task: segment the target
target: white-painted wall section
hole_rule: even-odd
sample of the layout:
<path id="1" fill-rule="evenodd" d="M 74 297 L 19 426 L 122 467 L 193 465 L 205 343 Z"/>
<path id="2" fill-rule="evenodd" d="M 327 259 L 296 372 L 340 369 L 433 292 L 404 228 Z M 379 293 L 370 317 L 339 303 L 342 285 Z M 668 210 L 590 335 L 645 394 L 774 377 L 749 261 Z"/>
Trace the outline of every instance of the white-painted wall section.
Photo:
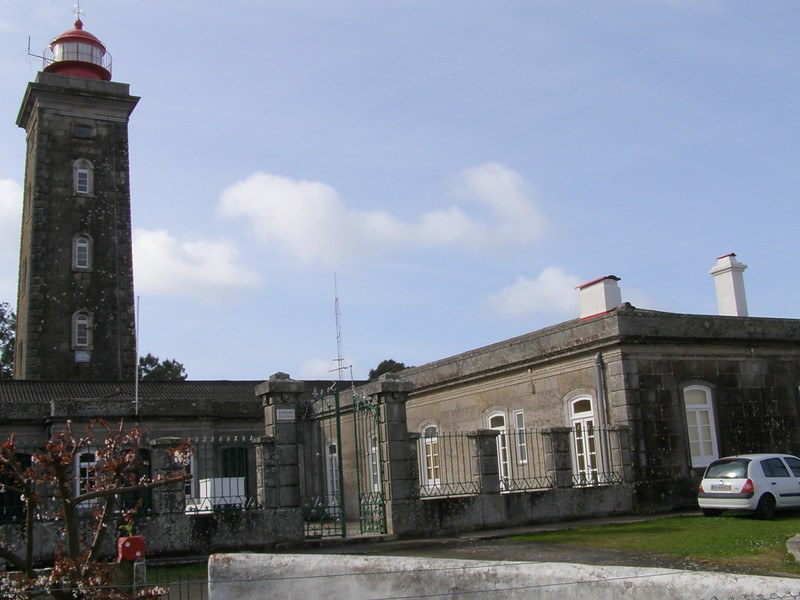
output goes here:
<path id="1" fill-rule="evenodd" d="M 717 258 L 717 262 L 709 272 L 714 278 L 719 314 L 723 316 L 748 316 L 748 310 L 743 275 L 746 265 L 738 261 L 735 254 L 733 253 Z"/>
<path id="2" fill-rule="evenodd" d="M 621 292 L 618 283 L 619 277 L 613 275 L 609 275 L 578 286 L 579 294 L 579 298 L 580 318 L 585 318 L 605 313 L 621 305 Z"/>
<path id="3" fill-rule="evenodd" d="M 366 556 L 266 554 L 218 554 L 211 557 L 209 563 L 209 600 L 261 600 L 265 598 L 317 598 L 349 600 L 428 597 L 455 598 L 532 599 L 562 597 L 576 599 L 672 600 L 706 598 L 780 597 L 800 592 L 800 580 L 796 579 L 650 568 L 614 567 L 556 563 L 544 563 Z"/>

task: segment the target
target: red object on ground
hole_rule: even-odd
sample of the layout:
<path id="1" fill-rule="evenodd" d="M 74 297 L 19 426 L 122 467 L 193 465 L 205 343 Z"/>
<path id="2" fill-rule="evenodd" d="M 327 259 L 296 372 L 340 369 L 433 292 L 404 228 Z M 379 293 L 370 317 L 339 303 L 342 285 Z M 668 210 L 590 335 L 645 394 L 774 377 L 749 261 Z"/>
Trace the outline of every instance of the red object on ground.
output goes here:
<path id="1" fill-rule="evenodd" d="M 118 560 L 123 560 L 127 561 L 140 559 L 145 557 L 145 539 L 141 536 L 132 536 L 128 537 L 122 537 L 118 539 Z"/>

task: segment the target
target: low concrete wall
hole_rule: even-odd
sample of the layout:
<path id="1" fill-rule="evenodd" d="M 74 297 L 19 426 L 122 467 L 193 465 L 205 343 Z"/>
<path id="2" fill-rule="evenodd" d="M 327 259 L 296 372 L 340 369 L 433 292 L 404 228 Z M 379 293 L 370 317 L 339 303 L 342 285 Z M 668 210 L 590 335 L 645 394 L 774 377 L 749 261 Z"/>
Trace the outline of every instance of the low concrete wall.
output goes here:
<path id="1" fill-rule="evenodd" d="M 303 523 L 299 509 L 267 509 L 224 512 L 205 514 L 189 514 L 161 515 L 136 519 L 137 533 L 145 537 L 148 555 L 206 554 L 210 552 L 232 551 L 245 549 L 254 550 L 274 549 L 279 544 L 298 544 L 303 542 Z"/>
<path id="2" fill-rule="evenodd" d="M 579 600 L 596 598 L 628 600 L 730 598 L 783 596 L 800 592 L 800 580 L 792 579 L 649 568 L 609 567 L 555 563 L 508 562 L 396 557 L 313 555 L 223 554 L 212 556 L 209 563 L 209 600 L 261 600 L 265 598 L 319 598 L 347 600 L 434 596 L 438 598 L 479 597 L 488 592 L 492 598 L 519 599 L 552 598 L 554 594 Z"/>
<path id="3" fill-rule="evenodd" d="M 532 492 L 484 494 L 457 498 L 432 498 L 419 501 L 415 506 L 416 531 L 421 535 L 438 535 L 552 522 L 584 518 L 631 514 L 634 509 L 632 484 L 616 484 L 607 486 L 554 489 Z"/>
<path id="4" fill-rule="evenodd" d="M 224 512 L 204 514 L 170 514 L 139 517 L 135 519 L 135 533 L 145 538 L 147 556 L 205 555 L 212 552 L 241 551 L 269 551 L 283 545 L 302 544 L 304 538 L 302 517 L 299 509 L 267 509 Z M 38 562 L 51 562 L 55 546 L 62 541 L 63 524 L 49 521 L 34 523 L 34 560 Z M 2 524 L 0 528 L 0 545 L 22 555 L 25 547 L 24 524 Z M 110 533 L 102 547 L 102 556 L 115 557 L 117 552 L 118 522 L 114 521 L 109 528 Z M 88 541 L 94 533 L 88 518 L 81 521 L 83 538 Z"/>

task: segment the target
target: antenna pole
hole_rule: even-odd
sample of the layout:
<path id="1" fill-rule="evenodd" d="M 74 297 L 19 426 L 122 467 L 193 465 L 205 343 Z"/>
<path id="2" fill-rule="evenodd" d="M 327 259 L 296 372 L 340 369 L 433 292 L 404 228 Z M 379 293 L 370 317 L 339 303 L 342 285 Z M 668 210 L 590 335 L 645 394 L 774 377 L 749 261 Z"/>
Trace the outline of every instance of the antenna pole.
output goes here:
<path id="1" fill-rule="evenodd" d="M 140 319 L 139 315 L 140 297 L 136 296 L 136 321 L 135 344 L 135 349 L 136 361 L 135 365 L 134 400 L 134 408 L 135 416 L 138 417 L 139 411 L 139 377 L 140 373 L 139 360 L 139 323 Z"/>
<path id="2" fill-rule="evenodd" d="M 345 366 L 344 363 L 342 336 L 341 315 L 338 293 L 338 284 L 336 274 L 334 274 L 335 296 L 335 313 L 336 329 L 337 351 L 337 355 L 334 361 L 335 365 L 331 372 L 337 372 L 339 381 L 343 381 L 343 372 L 349 368 L 352 370 L 350 366 Z"/>
<path id="3" fill-rule="evenodd" d="M 338 283 L 336 274 L 334 275 L 335 293 L 335 311 L 336 329 L 337 349 L 336 366 L 336 370 L 338 373 L 338 379 L 342 381 L 342 373 L 344 357 L 343 356 L 343 349 L 341 325 L 341 314 L 338 293 Z"/>

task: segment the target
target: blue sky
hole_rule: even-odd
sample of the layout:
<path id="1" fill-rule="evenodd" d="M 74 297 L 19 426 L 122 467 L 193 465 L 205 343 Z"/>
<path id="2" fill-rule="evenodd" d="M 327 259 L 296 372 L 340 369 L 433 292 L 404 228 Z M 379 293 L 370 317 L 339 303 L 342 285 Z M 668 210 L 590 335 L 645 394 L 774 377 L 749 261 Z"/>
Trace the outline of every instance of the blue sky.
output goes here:
<path id="1" fill-rule="evenodd" d="M 360 378 L 385 357 L 417 365 L 577 317 L 577 284 L 611 273 L 621 278 L 622 299 L 642 308 L 713 315 L 718 310 L 710 270 L 717 256 L 733 252 L 749 267 L 745 274 L 750 315 L 800 318 L 798 258 L 800 159 L 800 4 L 793 0 L 748 1 L 702 0 L 506 1 L 208 0 L 82 0 L 85 28 L 102 39 L 113 56 L 113 80 L 127 82 L 141 99 L 130 124 L 136 294 L 140 297 L 140 350 L 183 362 L 191 379 L 262 379 L 279 370 L 300 378 L 330 377 L 337 351 L 334 300 L 337 281 L 345 361 Z M 15 302 L 25 134 L 13 124 L 27 83 L 41 64 L 27 56 L 28 35 L 36 54 L 74 21 L 72 0 L 0 0 L 0 300 Z"/>

